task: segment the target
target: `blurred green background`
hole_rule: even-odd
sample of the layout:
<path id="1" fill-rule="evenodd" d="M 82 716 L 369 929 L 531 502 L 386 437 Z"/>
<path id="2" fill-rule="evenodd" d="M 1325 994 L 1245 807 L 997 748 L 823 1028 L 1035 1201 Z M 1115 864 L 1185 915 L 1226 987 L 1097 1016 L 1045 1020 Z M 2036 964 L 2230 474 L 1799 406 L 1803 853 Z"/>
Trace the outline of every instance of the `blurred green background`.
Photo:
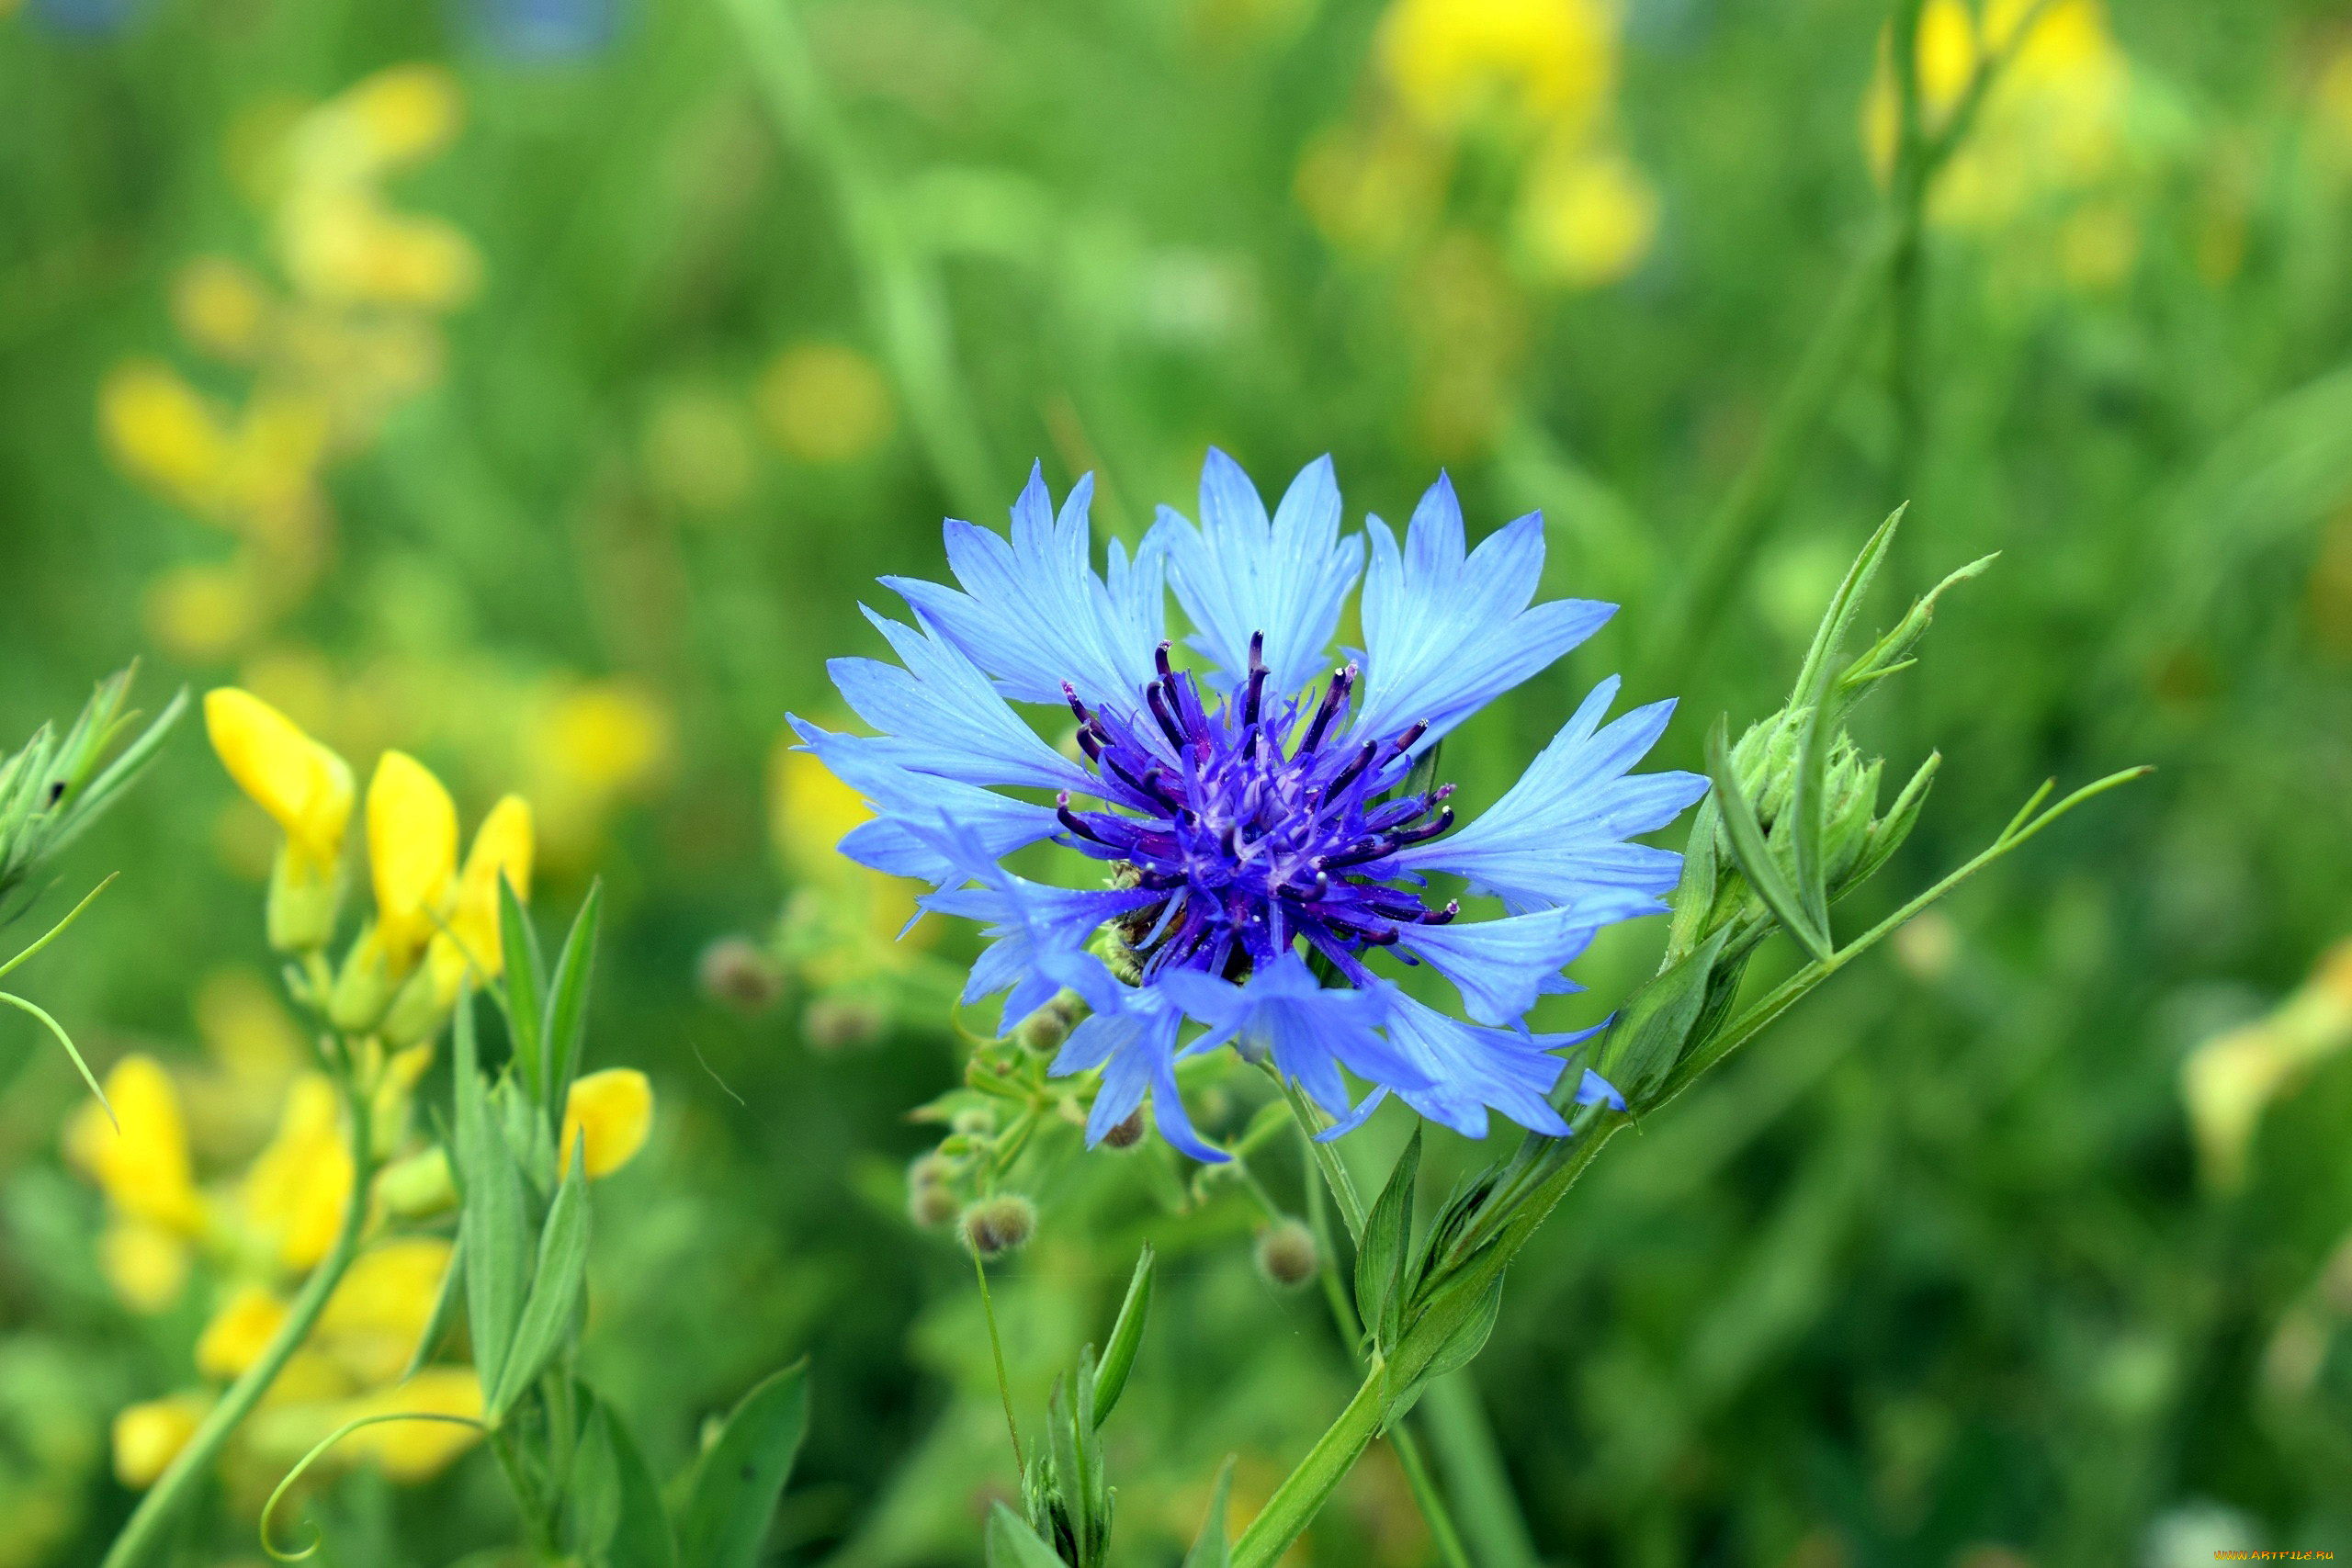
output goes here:
<path id="1" fill-rule="evenodd" d="M 967 1258 L 906 1218 L 902 1167 L 937 1136 L 905 1113 L 957 1081 L 957 1043 L 925 987 L 967 933 L 888 949 L 904 898 L 829 857 L 845 803 L 775 750 L 786 710 L 835 716 L 822 660 L 879 647 L 856 613 L 880 572 L 938 575 L 943 513 L 998 524 L 1034 457 L 1056 487 L 1099 469 L 1097 525 L 1133 541 L 1220 444 L 1271 490 L 1329 449 L 1351 512 L 1400 517 L 1443 465 L 1479 532 L 1540 506 L 1552 540 L 1546 591 L 1620 601 L 1614 624 L 1447 747 L 1470 801 L 1490 799 L 1600 674 L 1685 705 L 1656 762 L 1691 767 L 1715 713 L 1743 726 L 1779 705 L 1823 601 L 1871 525 L 1907 498 L 1902 587 L 1996 549 L 1864 731 L 1905 773 L 1933 745 L 1947 761 L 1918 835 L 1842 926 L 1883 910 L 1990 837 L 2035 784 L 2158 763 L 1919 922 L 1599 1163 L 1524 1258 L 1476 1380 L 1538 1551 L 1555 1564 L 2182 1564 L 2239 1546 L 2352 1549 L 2352 977 L 2324 963 L 2352 908 L 2352 19 L 2322 0 L 2060 0 L 1932 197 L 1908 362 L 1876 297 L 1807 438 L 1741 533 L 1710 529 L 1882 218 L 1889 100 L 1875 0 L 14 0 L 0 21 L 0 726 L 10 744 L 134 656 L 151 707 L 176 683 L 249 685 L 366 768 L 398 745 L 447 778 L 469 821 L 511 787 L 540 811 L 539 908 L 565 916 L 595 874 L 610 894 L 591 1065 L 646 1068 L 661 1099 L 648 1155 L 600 1189 L 588 1367 L 670 1473 L 710 1416 L 782 1360 L 814 1356 L 816 1418 L 772 1544 L 775 1562 L 870 1568 L 974 1562 L 983 1505 L 1010 1483 Z M 1123 1562 L 1173 1562 L 1228 1451 L 1251 1507 L 1345 1399 L 1350 1374 L 1313 1295 L 1281 1292 L 1251 1266 L 1252 1208 L 1228 1185 L 1191 1205 L 1152 1152 L 1060 1168 L 998 1298 L 1029 1410 L 1080 1337 L 1100 1333 L 1141 1238 L 1163 1249 L 1161 1304 L 1112 1442 Z M 216 1258 L 139 1295 L 62 1134 L 83 1092 L 53 1043 L 0 1020 L 0 1566 L 92 1562 L 130 1506 L 107 1435 L 118 1410 L 200 1384 L 192 1349 L 227 1278 Z M 277 1116 L 288 1057 L 266 996 L 259 885 L 272 839 L 189 728 L 135 795 L 73 853 L 43 914 L 110 869 L 123 880 L 23 981 L 105 1066 L 147 1051 L 178 1076 L 200 1175 L 232 1185 Z M 512 1539 L 498 1473 L 479 1452 L 410 1483 L 359 1466 L 320 1493 L 328 1562 L 438 1566 Z M 1373 1452 L 1298 1560 L 1406 1568 L 1435 1560 L 1391 1457 Z M 1941 3 L 1923 21 L 1920 84 L 1931 120 L 2021 7 Z M 1634 927 L 1592 954 L 1561 1018 L 1592 1019 L 1645 971 L 1663 932 Z M 251 1496 L 232 1483 L 187 1536 L 186 1562 L 257 1562 Z M 1383 1119 L 1354 1151 L 1370 1170 L 1403 1133 Z"/>

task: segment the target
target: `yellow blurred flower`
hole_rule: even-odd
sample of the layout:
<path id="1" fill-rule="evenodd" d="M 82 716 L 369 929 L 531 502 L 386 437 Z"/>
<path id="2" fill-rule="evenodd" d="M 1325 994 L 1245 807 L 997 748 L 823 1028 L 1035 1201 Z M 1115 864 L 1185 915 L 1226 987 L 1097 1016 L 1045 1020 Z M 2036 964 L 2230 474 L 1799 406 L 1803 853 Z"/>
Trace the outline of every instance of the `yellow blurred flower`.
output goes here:
<path id="1" fill-rule="evenodd" d="M 390 1383 L 405 1366 L 422 1337 L 452 1258 L 451 1244 L 436 1237 L 402 1237 L 381 1243 L 358 1258 L 323 1309 L 313 1341 L 363 1387 Z"/>
<path id="2" fill-rule="evenodd" d="M 1640 171 L 1622 155 L 1562 141 L 1552 143 L 1532 167 L 1521 191 L 1520 220 L 1521 241 L 1538 271 L 1547 278 L 1573 288 L 1592 288 L 1618 281 L 1630 273 L 1650 249 L 1658 222 L 1658 199 Z"/>
<path id="3" fill-rule="evenodd" d="M 335 185 L 371 180 L 423 161 L 449 146 L 463 121 L 463 100 L 457 80 L 445 67 L 413 62 L 380 70 L 301 118 L 293 128 L 289 151 L 292 179 L 299 184 Z"/>
<path id="4" fill-rule="evenodd" d="M 619 679 L 589 681 L 557 686 L 525 721 L 523 765 L 542 847 L 549 861 L 574 863 L 584 858 L 601 834 L 612 811 L 623 799 L 650 791 L 666 773 L 672 749 L 671 716 L 655 694 L 639 682 Z"/>
<path id="5" fill-rule="evenodd" d="M 115 1475 L 125 1486 L 141 1491 L 154 1483 L 189 1440 L 214 1402 L 209 1394 L 181 1393 L 129 1406 L 116 1416 L 111 1429 Z"/>
<path id="6" fill-rule="evenodd" d="M 435 937 L 436 951 L 446 947 L 460 964 L 472 963 L 485 977 L 494 978 L 504 971 L 499 890 L 502 880 L 511 886 L 518 902 L 529 899 L 534 850 L 533 819 L 530 804 L 518 795 L 503 796 L 480 824 L 461 873 L 447 932 Z"/>
<path id="7" fill-rule="evenodd" d="M 477 252 L 460 231 L 442 220 L 398 213 L 369 189 L 334 186 L 303 191 L 282 205 L 277 215 L 279 256 L 288 277 L 302 293 L 325 300 L 408 307 L 435 311 L 447 310 L 471 297 L 480 283 L 481 265 Z"/>
<path id="8" fill-rule="evenodd" d="M 117 367 L 102 383 L 99 395 L 100 433 L 118 465 L 166 498 L 202 516 L 215 516 L 220 504 L 222 476 L 227 465 L 231 438 L 223 414 L 174 370 L 160 362 L 139 360 Z"/>
<path id="9" fill-rule="evenodd" d="M 395 978 L 409 970 L 442 916 L 456 874 L 458 831 L 455 804 L 438 779 L 413 757 L 400 750 L 386 750 L 380 757 L 368 791 L 367 808 L 369 863 L 376 904 L 376 934 L 385 961 Z"/>
<path id="10" fill-rule="evenodd" d="M 584 1174 L 591 1179 L 605 1177 L 627 1165 L 642 1147 L 650 1134 L 654 1106 L 650 1082 L 643 1073 L 630 1068 L 611 1068 L 578 1077 L 569 1091 L 559 1145 L 560 1164 L 567 1169 L 575 1144 L 579 1146 Z"/>
<path id="11" fill-rule="evenodd" d="M 1579 130 L 1596 122 L 1608 104 L 1617 69 L 1614 19 L 1598 0 L 1396 0 L 1383 22 L 1379 51 L 1385 74 L 1400 100 L 1425 126 L 1454 132 L 1480 120 L 1498 120 L 1506 126 Z"/>
<path id="12" fill-rule="evenodd" d="M 239 1193 L 244 1223 L 267 1245 L 277 1263 L 289 1269 L 307 1269 L 323 1257 L 331 1247 L 351 1191 L 355 1173 L 341 1125 L 341 1111 L 334 1086 L 322 1074 L 311 1072 L 297 1078 L 288 1090 L 276 1134 L 247 1168 Z"/>
<path id="13" fill-rule="evenodd" d="M 759 410 L 772 437 L 788 454 L 811 463 L 848 462 L 871 455 L 888 440 L 896 421 L 888 380 L 867 357 L 852 348 L 837 344 L 804 343 L 784 349 L 763 375 L 758 394 Z"/>
<path id="14" fill-rule="evenodd" d="M 1377 255 L 1392 253 L 1427 233 L 1442 202 L 1446 169 L 1440 147 L 1402 119 L 1387 117 L 1368 127 L 1336 126 L 1314 138 L 1302 160 L 1295 186 L 1297 199 L 1327 241 L 1340 249 Z"/>
<path id="15" fill-rule="evenodd" d="M 166 570 L 148 586 L 143 599 L 142 620 L 152 637 L 176 659 L 195 663 L 209 663 L 228 657 L 256 636 L 268 621 L 270 601 L 250 563 L 241 557 L 217 563 L 191 563 Z"/>
<path id="16" fill-rule="evenodd" d="M 188 1241 L 180 1232 L 141 1219 L 119 1215 L 110 1221 L 99 1237 L 98 1257 L 101 1271 L 120 1300 L 134 1312 L 151 1314 L 163 1312 L 177 1303 L 185 1290 L 193 1261 Z"/>
<path id="17" fill-rule="evenodd" d="M 265 284 L 252 270 L 231 259 L 205 255 L 184 265 L 172 282 L 172 314 L 182 334 L 191 344 L 223 360 L 241 364 L 249 362 L 258 354 L 274 305 Z"/>
<path id="18" fill-rule="evenodd" d="M 341 857 L 353 802 L 353 782 L 349 768 L 337 754 L 310 738 L 276 709 L 241 689 L 222 686 L 207 693 L 204 705 L 208 733 L 217 755 L 241 789 L 279 824 L 300 867 L 319 877 L 331 876 Z"/>
<path id="19" fill-rule="evenodd" d="M 2109 31 L 2100 0 L 2058 0 L 2041 10 L 2029 34 L 2018 35 L 2034 11 L 2034 0 L 1989 0 L 1980 26 L 1962 0 L 1931 0 L 1921 16 L 1917 57 L 1923 123 L 1931 135 L 1944 127 L 1983 62 L 2001 51 L 2013 51 L 1984 99 L 1968 137 L 1942 172 L 1931 206 L 1937 220 L 1980 231 L 2006 224 L 2056 198 L 2091 188 L 2119 173 L 2130 64 Z M 1863 102 L 1862 140 L 1871 169 L 1883 181 L 1891 175 L 1899 135 L 1899 96 L 1887 41 L 1883 36 L 1878 68 Z"/>
<path id="20" fill-rule="evenodd" d="M 2181 1089 L 2207 1179 L 2222 1190 L 2234 1190 L 2245 1183 L 2255 1131 L 2266 1108 L 2312 1066 L 2352 1045 L 2352 942 L 2345 942 L 2323 956 L 2305 983 L 2267 1015 L 2203 1043 L 2182 1063 Z"/>
<path id="21" fill-rule="evenodd" d="M 249 1282 L 237 1286 L 199 1336 L 195 1349 L 196 1366 L 204 1376 L 222 1382 L 234 1379 L 256 1362 L 286 1319 L 288 1304 L 262 1286 Z"/>
<path id="22" fill-rule="evenodd" d="M 94 1102 L 78 1106 L 66 1125 L 66 1147 L 69 1157 L 95 1179 L 118 1213 L 169 1232 L 190 1235 L 202 1224 L 202 1206 L 197 1190 L 177 1093 L 160 1063 L 144 1054 L 132 1054 L 119 1060 L 107 1076 L 106 1086 L 115 1119 Z"/>

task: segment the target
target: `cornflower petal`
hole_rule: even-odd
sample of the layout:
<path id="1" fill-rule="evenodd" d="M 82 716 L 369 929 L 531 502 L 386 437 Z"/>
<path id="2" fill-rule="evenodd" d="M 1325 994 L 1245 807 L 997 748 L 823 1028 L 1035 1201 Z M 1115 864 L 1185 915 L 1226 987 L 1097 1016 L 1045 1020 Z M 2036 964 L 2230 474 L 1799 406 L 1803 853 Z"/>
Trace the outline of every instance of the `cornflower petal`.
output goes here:
<path id="1" fill-rule="evenodd" d="M 1087 1127 L 1087 1145 L 1093 1147 L 1114 1127 L 1132 1114 L 1148 1095 L 1161 1136 L 1179 1151 L 1203 1163 L 1225 1163 L 1230 1156 L 1201 1140 L 1191 1123 L 1174 1077 L 1175 1041 L 1184 1015 L 1170 999 L 1153 989 L 1126 988 L 1116 1010 L 1099 1010 L 1077 1025 L 1048 1070 L 1058 1077 L 1099 1067 L 1102 1074 Z"/>
<path id="2" fill-rule="evenodd" d="M 1077 480 L 1056 516 L 1039 464 L 1011 512 L 1011 538 L 954 518 L 944 525 L 948 561 L 963 592 L 917 579 L 889 576 L 881 580 L 1015 700 L 1060 705 L 1067 682 L 1089 703 L 1128 698 L 1153 676 L 1153 653 L 1163 636 L 1156 577 L 1148 598 L 1137 593 L 1122 548 L 1114 554 L 1114 569 L 1124 595 L 1091 570 L 1088 511 L 1094 485 L 1091 473 Z"/>
<path id="3" fill-rule="evenodd" d="M 1309 464 L 1294 480 L 1270 520 L 1255 486 L 1230 456 L 1211 447 L 1202 471 L 1198 528 L 1172 509 L 1161 507 L 1150 540 L 1167 554 L 1175 593 L 1198 629 L 1190 643 L 1222 667 L 1224 689 L 1238 685 L 1249 671 L 1251 638 L 1261 634 L 1271 688 L 1278 696 L 1298 693 L 1321 671 L 1345 598 L 1363 569 L 1363 545 L 1359 536 L 1340 536 L 1340 499 L 1329 456 Z"/>
<path id="4" fill-rule="evenodd" d="M 1385 996 L 1388 1008 L 1386 1032 L 1391 1042 L 1409 1055 L 1436 1088 L 1420 1089 L 1398 1086 L 1396 1092 L 1422 1114 L 1474 1139 L 1486 1136 L 1490 1110 L 1533 1132 L 1562 1137 L 1571 1130 L 1547 1099 L 1566 1065 L 1555 1052 L 1591 1038 L 1602 1026 L 1567 1033 L 1523 1035 L 1512 1030 L 1482 1027 L 1453 1019 L 1422 1004 L 1389 983 L 1375 980 L 1373 987 Z"/>
<path id="5" fill-rule="evenodd" d="M 1498 895 L 1513 912 L 1564 907 L 1621 892 L 1663 896 L 1679 876 L 1679 854 L 1623 840 L 1664 826 L 1707 791 L 1705 778 L 1679 771 L 1632 776 L 1628 771 L 1655 743 L 1674 711 L 1671 699 L 1632 710 L 1605 728 L 1599 725 L 1620 687 L 1614 675 L 1600 682 L 1517 783 L 1485 813 L 1442 840 L 1401 850 L 1395 862 L 1405 872 L 1460 874 L 1477 891 Z"/>
<path id="6" fill-rule="evenodd" d="M 842 697 L 858 716 L 884 734 L 868 747 L 875 754 L 910 770 L 981 785 L 1026 786 L 1094 794 L 1100 787 L 1089 773 L 1053 750 L 1023 722 L 973 661 L 926 624 L 919 631 L 866 611 L 866 615 L 902 660 L 904 668 L 865 658 L 835 658 L 827 668 Z"/>
<path id="7" fill-rule="evenodd" d="M 1514 1027 L 1542 995 L 1572 993 L 1583 989 L 1559 973 L 1589 947 L 1600 926 L 1664 911 L 1666 905 L 1645 895 L 1618 888 L 1600 897 L 1579 900 L 1577 906 L 1553 908 L 1487 921 L 1412 926 L 1402 932 L 1399 945 L 1451 980 L 1461 994 L 1466 1012 L 1483 1023 Z"/>
<path id="8" fill-rule="evenodd" d="M 1433 1086 L 1378 1032 L 1384 1011 L 1381 998 L 1366 991 L 1323 986 L 1296 953 L 1288 952 L 1240 985 L 1197 971 L 1172 970 L 1158 983 L 1193 1019 L 1208 1026 L 1208 1032 L 1185 1048 L 1186 1056 L 1203 1053 L 1233 1040 L 1247 1055 L 1271 1059 L 1284 1077 L 1296 1082 L 1330 1115 L 1342 1119 L 1351 1113 L 1351 1095 L 1338 1069 L 1343 1066 L 1359 1077 L 1377 1084 Z"/>
<path id="9" fill-rule="evenodd" d="M 835 776 L 863 795 L 879 815 L 850 830 L 839 842 L 839 852 L 874 870 L 942 885 L 962 878 L 957 864 L 910 826 L 946 821 L 956 835 L 991 861 L 1051 836 L 1061 829 L 1053 810 L 950 778 L 915 773 L 876 754 L 868 738 L 829 732 L 793 716 L 786 716 L 797 735 Z"/>
<path id="10" fill-rule="evenodd" d="M 1544 572 L 1544 541 L 1540 513 L 1510 523 L 1466 555 L 1463 514 L 1449 479 L 1442 475 L 1416 507 L 1401 553 L 1389 527 L 1375 517 L 1369 524 L 1373 553 L 1361 601 L 1365 641 L 1364 682 L 1354 723 L 1357 732 L 1381 735 L 1419 720 L 1430 727 L 1418 744 L 1425 748 L 1490 700 L 1532 677 L 1593 634 L 1616 611 L 1613 604 L 1566 599 L 1529 607 Z"/>

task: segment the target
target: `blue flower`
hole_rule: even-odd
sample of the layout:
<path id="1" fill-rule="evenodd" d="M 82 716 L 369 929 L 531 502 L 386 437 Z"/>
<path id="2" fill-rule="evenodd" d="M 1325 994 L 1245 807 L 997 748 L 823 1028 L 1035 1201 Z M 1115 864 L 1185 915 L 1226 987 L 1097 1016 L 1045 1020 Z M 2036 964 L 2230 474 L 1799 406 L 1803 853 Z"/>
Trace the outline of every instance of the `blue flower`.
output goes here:
<path id="1" fill-rule="evenodd" d="M 1450 786 L 1417 775 L 1416 761 L 1441 736 L 1591 636 L 1615 606 L 1579 599 L 1533 603 L 1545 552 L 1540 518 L 1520 518 L 1469 550 L 1455 492 L 1442 476 L 1415 510 L 1402 542 L 1378 518 L 1349 536 L 1329 458 L 1303 470 L 1271 515 L 1238 464 L 1213 449 L 1203 470 L 1198 525 L 1166 508 L 1134 558 L 1114 541 L 1102 574 L 1093 570 L 1087 479 L 1056 510 L 1036 471 L 1013 508 L 1010 537 L 956 520 L 945 525 L 954 585 L 886 578 L 913 615 L 911 626 L 867 613 L 900 660 L 834 660 L 835 684 L 875 736 L 833 735 L 795 719 L 801 739 L 877 811 L 841 846 L 864 864 L 935 883 L 924 907 L 983 921 L 988 946 L 973 968 L 967 1000 L 1004 992 L 1007 1027 L 1068 987 L 1091 1009 L 1053 1063 L 1056 1074 L 1100 1070 L 1090 1142 L 1149 1102 L 1163 1136 L 1194 1158 L 1224 1157 L 1193 1132 L 1176 1088 L 1176 1061 L 1227 1043 L 1271 1066 L 1350 1129 L 1392 1091 L 1430 1119 L 1479 1137 L 1495 1111 L 1532 1131 L 1566 1134 L 1566 1105 L 1623 1102 L 1589 1068 L 1564 1092 L 1565 1054 L 1591 1035 L 1532 1033 L 1525 1018 L 1542 996 L 1577 989 L 1561 972 L 1605 925 L 1660 911 L 1679 856 L 1631 840 L 1665 826 L 1705 791 L 1698 775 L 1631 772 L 1662 732 L 1673 705 L 1655 704 L 1602 725 L 1618 682 L 1599 686 L 1519 781 L 1478 818 L 1455 830 Z M 1046 837 L 1108 864 L 1105 887 L 1076 892 L 1013 876 L 1001 858 Z M 1471 1021 L 1439 1012 L 1396 984 L 1395 967 L 1421 964 L 1453 983 Z M 1354 662 L 1328 663 L 1349 592 L 1362 580 L 1364 651 Z M 1432 874 L 1502 900 L 1507 916 L 1474 921 L 1429 888 Z M 1178 668 L 1165 628 L 1168 590 L 1183 608 L 1204 671 Z M 1057 751 L 1012 704 L 1057 705 L 1078 727 Z M 1050 794 L 1052 807 L 999 790 Z"/>

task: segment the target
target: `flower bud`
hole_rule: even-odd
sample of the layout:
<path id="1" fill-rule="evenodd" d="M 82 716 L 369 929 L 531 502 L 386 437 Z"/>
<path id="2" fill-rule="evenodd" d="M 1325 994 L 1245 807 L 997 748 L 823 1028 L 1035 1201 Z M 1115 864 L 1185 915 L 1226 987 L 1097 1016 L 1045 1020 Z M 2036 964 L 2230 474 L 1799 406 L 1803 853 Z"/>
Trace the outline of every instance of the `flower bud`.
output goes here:
<path id="1" fill-rule="evenodd" d="M 154 1483 L 195 1433 L 211 1404 L 209 1396 L 184 1393 L 129 1406 L 114 1418 L 111 1436 L 116 1476 L 125 1486 L 141 1491 Z"/>
<path id="2" fill-rule="evenodd" d="M 908 1174 L 908 1198 L 910 1217 L 921 1228 L 936 1229 L 957 1218 L 961 1206 L 950 1185 L 953 1172 L 951 1163 L 934 1152 L 920 1156 L 910 1165 Z"/>
<path id="3" fill-rule="evenodd" d="M 398 1049 L 432 1039 L 450 1016 L 454 999 L 454 981 L 446 996 L 440 974 L 446 965 L 430 961 L 418 966 L 394 994 L 377 1027 L 387 1043 Z M 465 967 L 462 959 L 456 961 L 456 974 L 462 976 Z M 435 945 L 437 950 L 442 939 L 436 937 Z"/>
<path id="4" fill-rule="evenodd" d="M 437 1145 L 387 1167 L 377 1179 L 375 1193 L 389 1213 L 401 1219 L 423 1219 L 454 1209 L 457 1198 L 445 1148 Z"/>
<path id="5" fill-rule="evenodd" d="M 1091 1009 L 1076 992 L 1065 989 L 1022 1021 L 1015 1030 L 1015 1035 L 1022 1047 L 1040 1056 L 1049 1056 L 1057 1052 L 1076 1025 L 1089 1016 Z"/>
<path id="6" fill-rule="evenodd" d="M 1139 1107 L 1121 1122 L 1114 1124 L 1104 1133 L 1101 1142 L 1102 1146 L 1116 1149 L 1129 1149 L 1141 1142 L 1145 1130 L 1145 1122 L 1143 1110 Z"/>
<path id="7" fill-rule="evenodd" d="M 954 1132 L 971 1138 L 985 1138 L 997 1131 L 997 1118 L 993 1110 L 986 1106 L 973 1106 L 958 1111 L 953 1117 L 951 1126 Z"/>
<path id="8" fill-rule="evenodd" d="M 886 1021 L 880 1010 L 871 1001 L 860 996 L 842 995 L 817 998 L 804 1011 L 801 1028 L 803 1038 L 811 1048 L 825 1051 L 869 1043 L 880 1035 Z"/>
<path id="9" fill-rule="evenodd" d="M 371 923 L 348 951 L 335 978 L 328 1001 L 328 1016 L 336 1028 L 349 1034 L 373 1031 L 391 1003 L 397 991 L 397 979 L 387 957 L 378 927 Z"/>
<path id="10" fill-rule="evenodd" d="M 775 1004 L 783 990 L 784 977 L 777 965 L 758 944 L 741 935 L 722 937 L 706 947 L 697 963 L 697 982 L 704 997 L 750 1017 L 762 1014 Z"/>
<path id="11" fill-rule="evenodd" d="M 1283 1289 L 1297 1288 L 1314 1278 L 1319 1266 L 1319 1254 L 1315 1236 L 1306 1225 L 1295 1220 L 1284 1220 L 1261 1231 L 1255 1246 L 1255 1262 L 1263 1279 Z"/>
<path id="12" fill-rule="evenodd" d="M 1035 1233 L 1037 1216 L 1034 1204 L 1027 1199 L 1016 1194 L 1001 1194 L 977 1201 L 964 1211 L 960 1226 L 966 1246 L 983 1258 L 1023 1247 Z"/>

